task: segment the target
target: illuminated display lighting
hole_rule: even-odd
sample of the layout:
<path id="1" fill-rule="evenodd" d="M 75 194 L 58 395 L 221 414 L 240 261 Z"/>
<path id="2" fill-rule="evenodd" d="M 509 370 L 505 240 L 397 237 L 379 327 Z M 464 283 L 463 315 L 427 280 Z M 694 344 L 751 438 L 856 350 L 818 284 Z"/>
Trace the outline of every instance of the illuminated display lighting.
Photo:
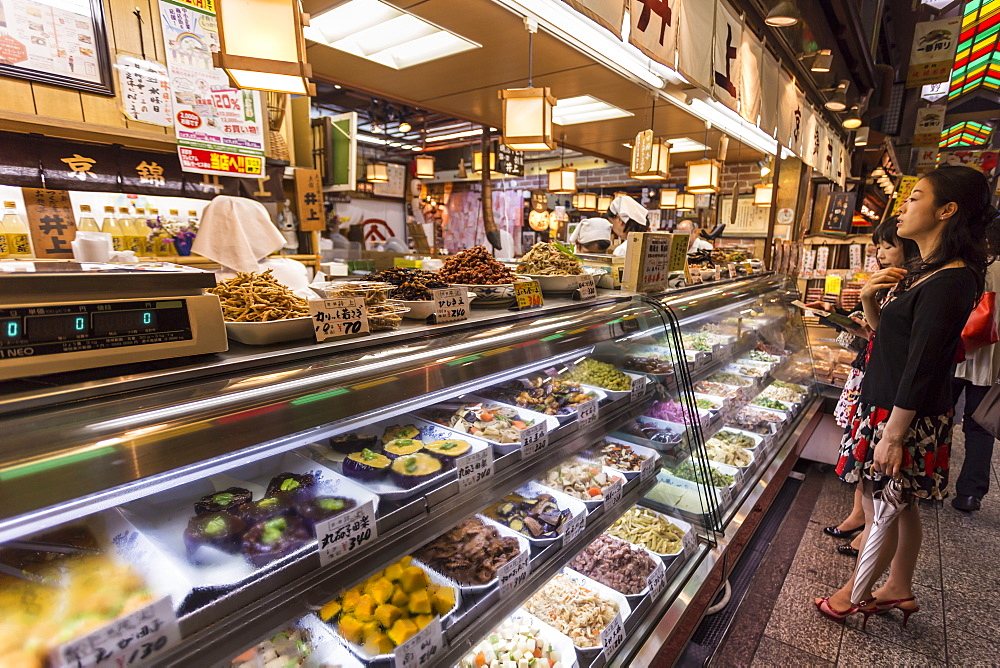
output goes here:
<path id="1" fill-rule="evenodd" d="M 965 5 L 963 13 L 962 26 L 953 67 L 949 92 L 949 99 L 953 99 L 981 87 L 1000 92 L 1000 29 L 1000 0 L 969 0 Z"/>
<path id="2" fill-rule="evenodd" d="M 948 127 L 942 134 L 939 146 L 943 148 L 951 148 L 986 145 L 989 141 L 993 128 L 988 124 L 966 121 Z M 1000 0 L 996 1 L 1000 4 Z"/>

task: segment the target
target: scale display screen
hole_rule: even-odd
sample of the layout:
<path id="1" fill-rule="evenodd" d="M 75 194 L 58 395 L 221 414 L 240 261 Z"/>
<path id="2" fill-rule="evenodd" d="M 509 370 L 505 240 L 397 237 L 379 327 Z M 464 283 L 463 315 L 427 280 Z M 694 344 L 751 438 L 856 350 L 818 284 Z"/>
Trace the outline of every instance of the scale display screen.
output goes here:
<path id="1" fill-rule="evenodd" d="M 186 303 L 182 298 L 170 300 L 54 305 L 0 309 L 0 359 L 143 345 L 192 339 L 192 332 Z"/>

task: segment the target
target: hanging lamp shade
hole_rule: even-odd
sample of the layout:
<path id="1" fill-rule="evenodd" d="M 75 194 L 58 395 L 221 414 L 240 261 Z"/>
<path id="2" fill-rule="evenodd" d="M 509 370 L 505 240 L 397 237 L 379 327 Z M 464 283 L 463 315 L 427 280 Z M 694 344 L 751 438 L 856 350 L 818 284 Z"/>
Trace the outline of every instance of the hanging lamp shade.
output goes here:
<path id="1" fill-rule="evenodd" d="M 677 189 L 661 189 L 659 194 L 660 206 L 661 209 L 675 209 L 677 205 L 678 193 Z"/>
<path id="2" fill-rule="evenodd" d="M 303 95 L 315 95 L 315 86 L 309 82 L 313 70 L 307 61 L 302 25 L 309 25 L 309 15 L 302 13 L 299 0 L 216 0 L 215 5 L 220 49 L 212 54 L 214 65 L 225 70 L 234 87 Z"/>
<path id="3" fill-rule="evenodd" d="M 499 96 L 502 102 L 503 135 L 502 139 L 503 143 L 513 149 L 526 151 L 539 150 L 551 150 L 557 148 L 552 133 L 552 112 L 557 100 L 547 87 L 542 88 L 524 88 L 499 90 Z"/>
<path id="4" fill-rule="evenodd" d="M 633 142 L 632 157 L 630 164 L 629 177 L 641 180 L 662 180 L 669 177 L 670 167 L 670 155 L 671 143 L 654 139 L 652 130 L 646 130 L 638 134 Z"/>
<path id="5" fill-rule="evenodd" d="M 473 153 L 473 172 L 480 175 L 482 171 L 482 151 L 477 151 Z M 496 154 L 491 151 L 490 156 L 490 174 L 498 174 L 495 170 L 496 164 Z"/>
<path id="6" fill-rule="evenodd" d="M 854 146 L 859 147 L 867 146 L 869 140 L 870 130 L 869 126 L 859 127 L 855 134 L 854 141 Z"/>
<path id="7" fill-rule="evenodd" d="M 574 196 L 579 198 L 576 208 L 583 211 L 593 211 L 597 209 L 597 194 L 589 192 L 584 192 Z"/>
<path id="8" fill-rule="evenodd" d="M 576 183 L 577 171 L 576 169 L 562 167 L 548 171 L 548 192 L 555 194 L 571 194 L 576 193 L 577 189 Z"/>
<path id="9" fill-rule="evenodd" d="M 676 211 L 692 211 L 695 207 L 695 195 L 691 193 L 678 193 L 676 199 Z"/>
<path id="10" fill-rule="evenodd" d="M 772 205 L 773 191 L 773 183 L 768 183 L 766 184 L 754 184 L 754 195 L 753 206 L 769 207 Z"/>
<path id="11" fill-rule="evenodd" d="M 435 158 L 432 156 L 422 155 L 418 155 L 414 157 L 415 165 L 415 177 L 419 179 L 433 179 L 435 176 Z"/>
<path id="12" fill-rule="evenodd" d="M 769 11 L 765 19 L 766 24 L 773 27 L 788 27 L 796 25 L 799 21 L 801 17 L 799 10 L 791 0 L 781 0 Z"/>
<path id="13" fill-rule="evenodd" d="M 596 209 L 597 210 L 605 213 L 610 206 L 613 200 L 611 196 L 602 194 L 598 197 Z"/>
<path id="14" fill-rule="evenodd" d="M 580 210 L 581 206 L 582 198 L 582 193 L 577 193 L 572 196 L 571 203 L 571 208 Z"/>
<path id="15" fill-rule="evenodd" d="M 720 189 L 720 179 L 722 162 L 714 159 L 707 158 L 702 160 L 687 162 L 687 183 L 686 190 L 690 193 L 699 194 L 718 193 Z"/>
<path id="16" fill-rule="evenodd" d="M 384 163 L 374 162 L 368 164 L 366 167 L 366 180 L 371 183 L 387 183 L 389 179 L 388 174 L 387 165 Z"/>

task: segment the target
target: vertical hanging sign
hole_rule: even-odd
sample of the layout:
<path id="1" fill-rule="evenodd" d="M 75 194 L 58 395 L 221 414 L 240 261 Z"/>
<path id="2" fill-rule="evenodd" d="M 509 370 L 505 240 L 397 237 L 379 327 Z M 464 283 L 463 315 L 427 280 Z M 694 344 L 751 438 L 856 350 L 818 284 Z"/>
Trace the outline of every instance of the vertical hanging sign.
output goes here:
<path id="1" fill-rule="evenodd" d="M 915 146 L 929 146 L 938 147 L 943 129 L 947 105 L 941 104 L 921 108 L 917 110 L 915 126 L 912 143 Z"/>
<path id="2" fill-rule="evenodd" d="M 677 0 L 630 0 L 629 4 L 631 24 L 628 39 L 629 43 L 639 49 L 642 53 L 656 61 L 674 68 L 675 55 L 677 44 L 677 27 L 678 23 Z M 623 6 L 621 2 L 617 2 L 619 7 Z"/>
<path id="3" fill-rule="evenodd" d="M 915 27 L 907 78 L 906 87 L 910 88 L 939 82 L 948 79 L 953 65 L 961 27 L 961 19 L 956 17 L 918 23 Z"/>
<path id="4" fill-rule="evenodd" d="M 211 52 L 219 46 L 214 0 L 160 0 L 160 11 L 173 99 L 173 120 L 178 143 L 178 153 L 183 171 L 198 173 L 242 177 L 262 178 L 264 173 L 264 127 L 265 121 L 258 91 L 234 89 L 223 70 L 214 67 Z"/>
<path id="5" fill-rule="evenodd" d="M 733 15 L 724 2 L 719 2 L 717 8 L 714 41 L 714 66 L 713 91 L 716 98 L 731 109 L 736 110 L 740 85 L 741 69 L 741 55 L 740 50 L 743 28 L 739 18 Z"/>
<path id="6" fill-rule="evenodd" d="M 296 210 L 299 220 L 299 226 L 302 231 L 324 231 L 326 227 L 326 218 L 320 172 L 314 169 L 295 169 L 294 174 L 294 180 L 296 200 Z"/>

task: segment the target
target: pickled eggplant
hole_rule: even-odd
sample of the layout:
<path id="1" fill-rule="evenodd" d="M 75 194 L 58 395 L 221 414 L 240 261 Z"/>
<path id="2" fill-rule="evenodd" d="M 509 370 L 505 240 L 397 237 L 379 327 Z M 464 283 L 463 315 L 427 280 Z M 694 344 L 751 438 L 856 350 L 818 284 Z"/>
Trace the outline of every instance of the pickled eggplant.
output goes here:
<path id="1" fill-rule="evenodd" d="M 306 522 L 311 529 L 316 523 L 352 509 L 356 504 L 354 500 L 348 498 L 331 496 L 319 496 L 298 505 L 297 512 Z"/>
<path id="2" fill-rule="evenodd" d="M 312 536 L 304 520 L 298 517 L 279 516 L 254 525 L 244 536 L 242 546 L 242 552 L 255 566 L 260 567 L 274 560 L 290 554 L 312 540 Z"/>
<path id="3" fill-rule="evenodd" d="M 315 494 L 315 478 L 310 474 L 296 474 L 286 472 L 272 478 L 267 487 L 266 496 L 272 496 L 289 495 L 295 500 L 302 500 L 310 498 Z"/>
<path id="4" fill-rule="evenodd" d="M 184 542 L 189 559 L 196 561 L 195 554 L 201 547 L 212 547 L 227 553 L 235 553 L 239 551 L 241 538 L 247 526 L 242 519 L 226 512 L 217 512 L 198 515 L 190 519 L 184 533 Z"/>
<path id="5" fill-rule="evenodd" d="M 284 496 L 265 497 L 255 502 L 250 502 L 240 507 L 239 513 L 250 527 L 251 526 L 278 516 L 294 514 L 295 509 L 290 499 Z"/>
<path id="6" fill-rule="evenodd" d="M 236 508 L 241 505 L 250 501 L 252 497 L 252 493 L 247 489 L 235 487 L 228 488 L 203 497 L 193 505 L 196 515 L 229 511 Z"/>

